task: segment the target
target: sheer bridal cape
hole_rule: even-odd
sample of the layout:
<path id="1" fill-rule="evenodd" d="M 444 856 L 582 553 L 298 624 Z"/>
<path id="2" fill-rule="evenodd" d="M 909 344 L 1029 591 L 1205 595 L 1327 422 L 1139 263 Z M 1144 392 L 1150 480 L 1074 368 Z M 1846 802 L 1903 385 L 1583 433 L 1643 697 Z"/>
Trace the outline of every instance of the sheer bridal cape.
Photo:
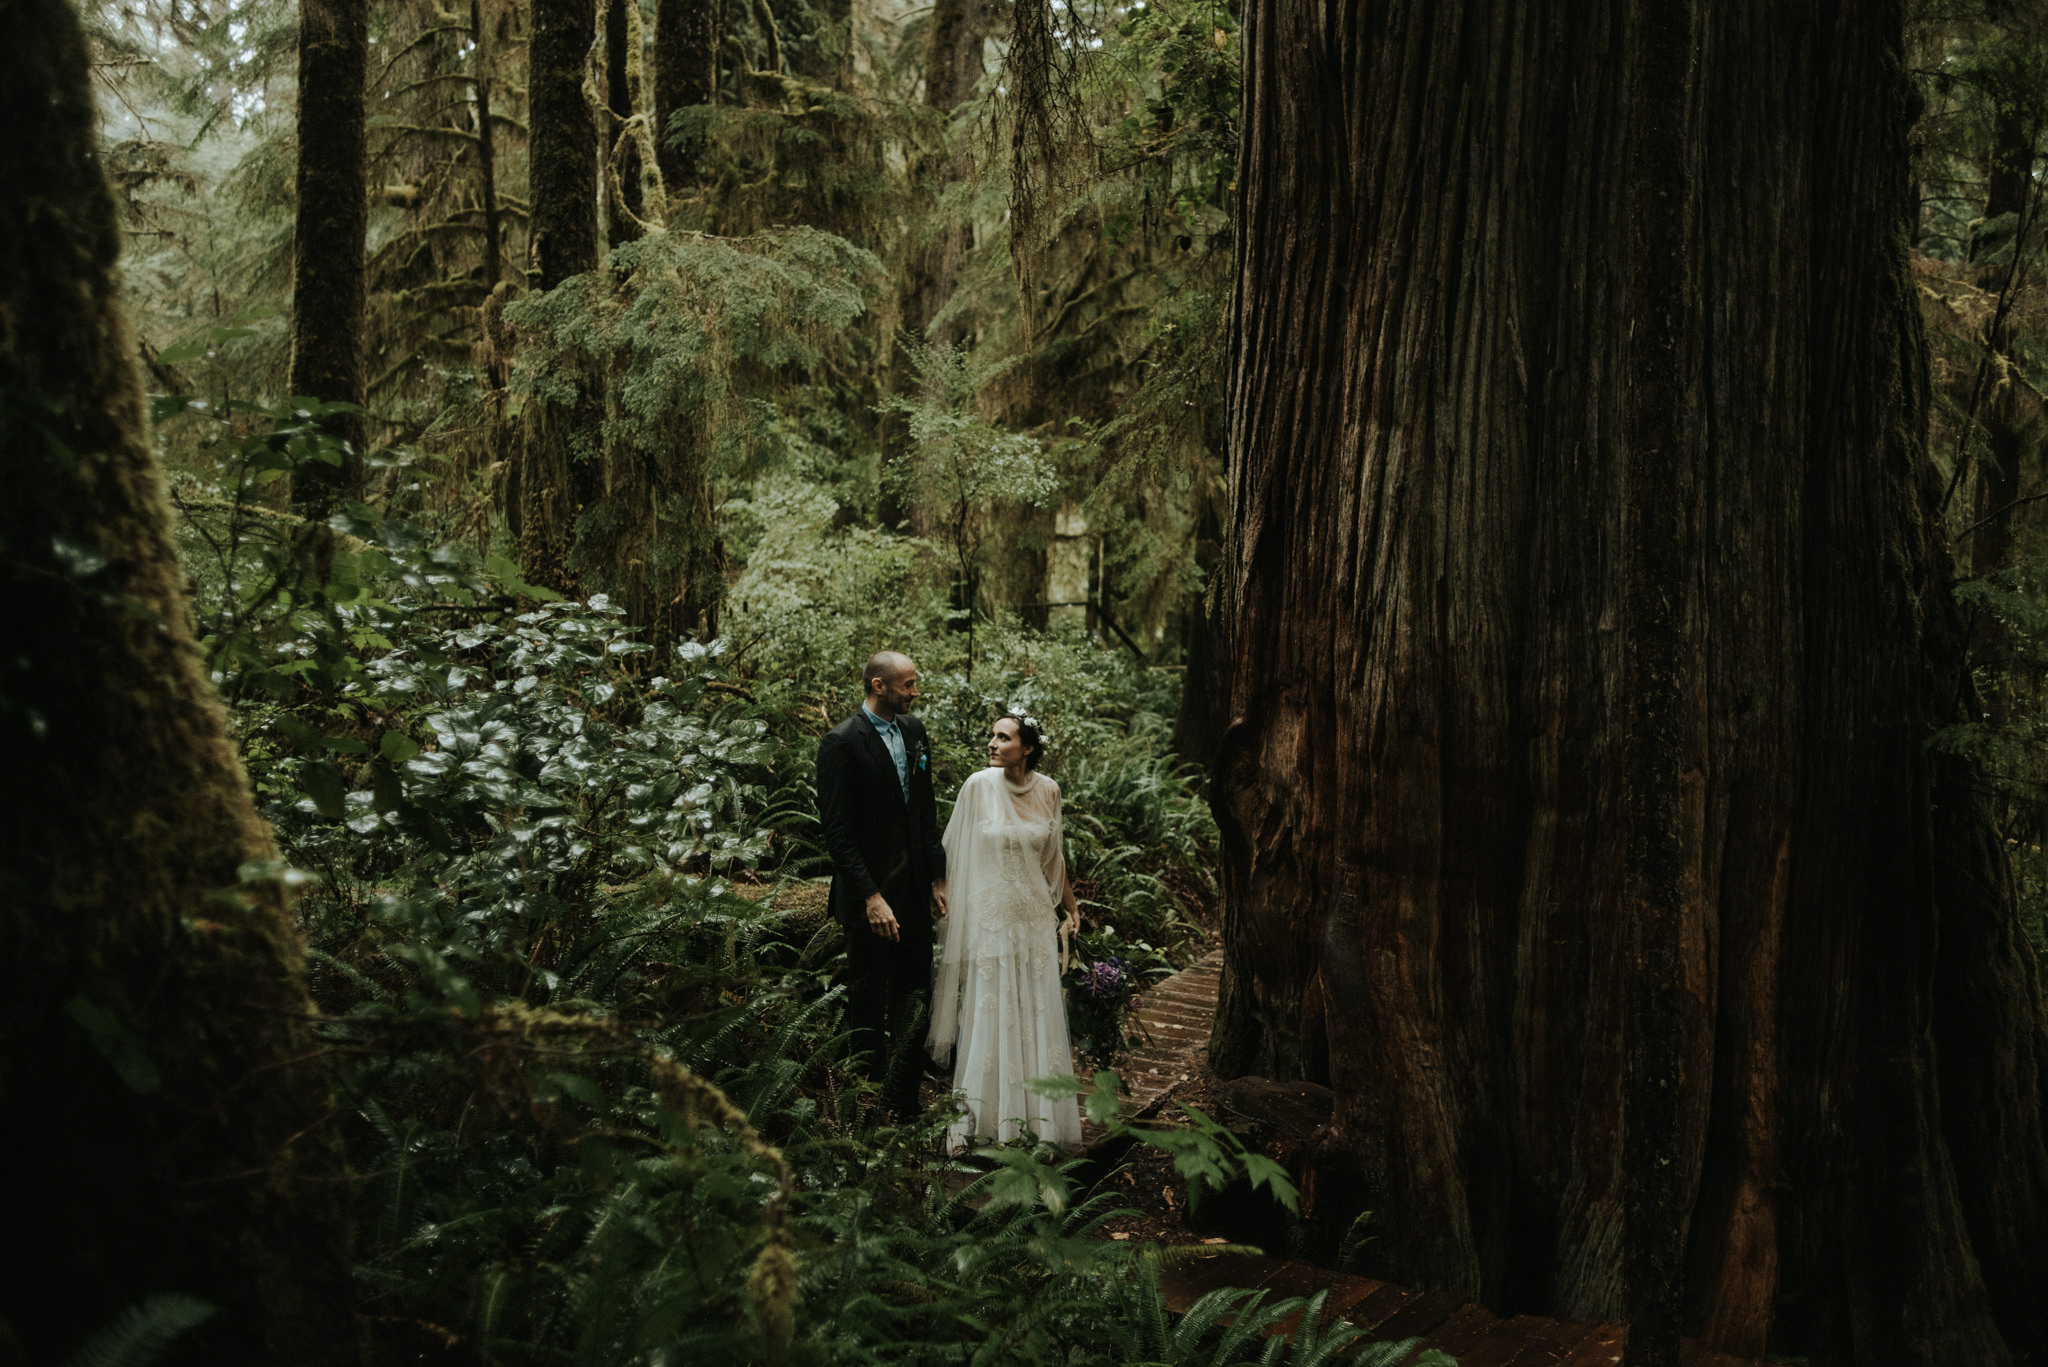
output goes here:
<path id="1" fill-rule="evenodd" d="M 954 1088 L 965 1096 L 970 1115 L 952 1127 L 949 1141 L 957 1148 L 977 1140 L 1005 1142 L 1027 1128 L 1041 1140 L 1074 1147 L 1081 1142 L 1080 1114 L 1074 1097 L 1053 1099 L 1025 1090 L 1025 1081 L 1072 1074 L 1073 1066 L 1059 973 L 1058 900 L 1064 881 L 1058 784 L 1035 773 L 1023 785 L 1011 785 L 999 768 L 985 768 L 964 783 L 943 838 L 951 912 L 941 924 L 928 1048 L 942 1065 L 955 1055 Z"/>

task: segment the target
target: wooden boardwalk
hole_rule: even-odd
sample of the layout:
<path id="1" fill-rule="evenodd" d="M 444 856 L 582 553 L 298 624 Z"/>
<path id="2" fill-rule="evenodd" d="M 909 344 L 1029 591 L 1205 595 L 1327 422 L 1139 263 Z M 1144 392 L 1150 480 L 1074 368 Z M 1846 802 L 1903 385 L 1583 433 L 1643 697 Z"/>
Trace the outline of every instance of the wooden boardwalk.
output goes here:
<path id="1" fill-rule="evenodd" d="M 1300 1262 L 1230 1253 L 1177 1262 L 1166 1270 L 1162 1284 L 1169 1310 L 1182 1313 L 1208 1292 L 1224 1286 L 1267 1290 L 1269 1301 L 1328 1292 L 1324 1316 L 1340 1316 L 1366 1330 L 1373 1341 L 1420 1337 L 1416 1354 L 1433 1347 L 1454 1356 L 1461 1367 L 1620 1367 L 1626 1356 L 1626 1328 L 1611 1324 L 1577 1324 L 1524 1315 L 1502 1318 L 1460 1296 L 1413 1290 Z M 1170 1101 L 1172 1088 L 1200 1073 L 1220 987 L 1221 952 L 1216 950 L 1143 995 L 1139 1015 L 1148 1042 L 1132 1057 L 1123 1109 L 1126 1119 L 1150 1115 Z M 1764 1367 L 1759 1363 L 1705 1350 L 1689 1339 L 1682 1346 L 1682 1367 Z M 1102 1133 L 1086 1126 L 1090 1143 Z"/>
<path id="2" fill-rule="evenodd" d="M 1134 1052 L 1129 1066 L 1121 1071 L 1128 1091 L 1122 1106 L 1126 1120 L 1154 1110 L 1174 1086 L 1191 1078 L 1203 1066 L 1202 1053 L 1208 1042 L 1219 993 L 1222 953 L 1217 949 L 1141 994 L 1137 1016 L 1145 1043 Z"/>

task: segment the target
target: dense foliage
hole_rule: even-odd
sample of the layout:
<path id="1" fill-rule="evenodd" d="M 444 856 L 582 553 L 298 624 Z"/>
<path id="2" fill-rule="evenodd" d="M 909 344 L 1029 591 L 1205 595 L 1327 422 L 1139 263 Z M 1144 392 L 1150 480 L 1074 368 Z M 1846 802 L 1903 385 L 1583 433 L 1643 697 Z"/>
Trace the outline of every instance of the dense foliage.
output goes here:
<path id="1" fill-rule="evenodd" d="M 1159 1253 L 1092 1237 L 1112 1207 L 1043 1152 L 1017 1146 L 970 1168 L 931 1159 L 942 1114 L 905 1129 L 883 1124 L 869 1087 L 845 1070 L 835 977 L 839 932 L 822 919 L 814 881 L 823 869 L 808 797 L 811 746 L 853 696 L 842 663 L 791 620 L 766 613 L 744 656 L 719 640 L 656 660 L 605 598 L 572 604 L 520 582 L 512 565 L 437 542 L 419 526 L 356 503 L 319 529 L 263 507 L 271 473 L 337 454 L 307 411 L 279 411 L 251 433 L 221 439 L 221 482 L 178 488 L 209 654 L 294 881 L 359 1189 L 362 1304 L 385 1349 L 491 1361 L 1235 1361 L 1257 1328 L 1299 1308 L 1224 1295 L 1170 1329 L 1158 1294 Z M 1209 826 L 1196 791 L 1162 747 L 1172 680 L 1080 639 L 1002 629 L 970 680 L 941 613 L 923 627 L 933 669 L 929 719 L 948 788 L 978 764 L 982 725 L 1005 700 L 1046 713 L 1077 817 L 1070 851 L 1098 943 L 1156 971 L 1198 942 Z M 1242 1170 L 1292 1196 L 1280 1171 L 1212 1126 L 1152 1133 L 1197 1184 Z M 1316 1362 L 1356 1334 L 1302 1335 L 1287 1361 Z M 254 423 L 163 403 L 165 423 Z M 1089 1106 L 1105 1122 L 1117 1106 L 1105 1074 Z M 858 599 L 811 607 L 856 618 L 877 608 Z M 1244 1311 L 1221 1341 L 1202 1331 L 1230 1308 Z"/>

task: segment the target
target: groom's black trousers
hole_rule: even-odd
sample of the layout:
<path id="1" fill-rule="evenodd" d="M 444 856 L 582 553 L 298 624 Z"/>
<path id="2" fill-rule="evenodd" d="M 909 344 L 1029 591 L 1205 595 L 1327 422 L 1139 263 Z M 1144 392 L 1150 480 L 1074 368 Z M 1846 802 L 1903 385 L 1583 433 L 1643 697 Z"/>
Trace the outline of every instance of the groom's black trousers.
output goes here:
<path id="1" fill-rule="evenodd" d="M 900 923 L 900 940 L 891 942 L 863 925 L 847 929 L 847 1024 L 851 1033 L 850 1050 L 869 1078 L 881 1085 L 883 1103 L 901 1120 L 918 1112 L 918 1089 L 923 1069 L 922 1031 L 929 997 L 934 931 L 928 917 Z"/>

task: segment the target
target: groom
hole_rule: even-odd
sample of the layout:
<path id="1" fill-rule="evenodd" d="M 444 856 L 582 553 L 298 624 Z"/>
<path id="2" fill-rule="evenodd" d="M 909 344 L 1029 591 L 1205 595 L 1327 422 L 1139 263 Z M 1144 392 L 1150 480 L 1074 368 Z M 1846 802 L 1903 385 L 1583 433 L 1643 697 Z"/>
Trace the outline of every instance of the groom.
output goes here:
<path id="1" fill-rule="evenodd" d="M 817 805 L 833 869 L 831 912 L 845 930 L 848 962 L 848 1020 L 854 1057 L 864 1059 L 869 1078 L 881 1082 L 883 1103 L 901 1120 L 917 1114 L 921 1050 L 909 1046 L 918 999 L 930 986 L 934 918 L 946 915 L 945 857 L 937 824 L 927 739 L 922 724 L 907 714 L 918 697 L 918 674 L 911 659 L 888 650 L 872 656 L 863 670 L 863 706 L 821 739 L 816 761 Z"/>

